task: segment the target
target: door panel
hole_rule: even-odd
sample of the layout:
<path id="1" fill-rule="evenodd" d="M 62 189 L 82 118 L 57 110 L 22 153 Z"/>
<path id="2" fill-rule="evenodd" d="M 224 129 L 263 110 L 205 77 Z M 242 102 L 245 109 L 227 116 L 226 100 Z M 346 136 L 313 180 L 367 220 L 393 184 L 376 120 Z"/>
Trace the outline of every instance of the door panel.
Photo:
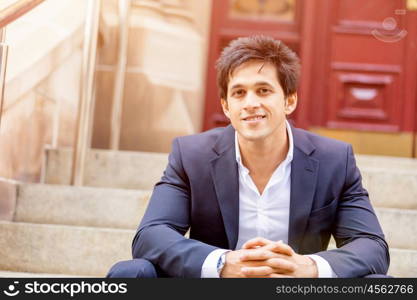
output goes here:
<path id="1" fill-rule="evenodd" d="M 357 153 L 416 156 L 417 112 L 417 3 L 414 10 L 412 5 L 416 0 L 341 0 L 277 1 L 266 10 L 266 0 L 226 1 L 213 0 L 212 27 L 208 70 L 204 129 L 225 125 L 227 120 L 222 113 L 216 87 L 214 64 L 221 50 L 231 39 L 256 33 L 270 35 L 285 42 L 301 56 L 302 70 L 299 92 L 299 105 L 293 118 L 297 126 L 352 143 Z"/>
<path id="2" fill-rule="evenodd" d="M 232 40 L 238 37 L 256 34 L 261 34 L 268 35 L 283 41 L 296 52 L 300 54 L 300 37 L 302 14 L 302 8 L 301 3 L 304 1 L 287 0 L 213 0 L 212 20 L 207 76 L 205 108 L 203 129 L 206 130 L 215 127 L 227 125 L 229 122 L 222 112 L 216 82 L 216 75 L 214 65 L 224 47 Z"/>
<path id="3" fill-rule="evenodd" d="M 310 89 L 310 95 L 322 106 L 320 113 L 310 111 L 312 123 L 309 128 L 316 132 L 352 143 L 357 153 L 413 156 L 415 151 L 414 133 L 416 129 L 416 76 L 417 67 L 416 50 L 417 34 L 416 30 L 417 20 L 416 11 L 407 10 L 407 1 L 401 0 L 380 1 L 376 0 L 365 1 L 353 0 L 326 0 L 327 17 L 319 20 L 321 28 L 326 28 L 320 45 L 316 44 L 325 58 L 321 60 L 324 65 L 324 71 L 316 77 L 313 86 L 323 86 L 321 91 Z"/>
<path id="4" fill-rule="evenodd" d="M 401 29 L 397 26 L 393 32 L 387 32 L 383 27 L 384 20 L 391 20 L 392 23 L 405 24 L 405 14 L 395 14 L 396 9 L 404 9 L 404 1 L 391 0 L 387 1 L 370 0 L 370 1 L 346 0 L 332 1 L 332 11 L 339 12 L 331 19 L 331 47 L 328 97 L 327 102 L 328 112 L 325 125 L 330 128 L 343 128 L 364 130 L 389 131 L 400 131 L 401 101 L 393 101 L 400 92 L 400 87 L 403 80 L 402 63 L 405 40 L 401 39 L 395 42 L 380 41 L 383 37 L 392 38 L 401 34 Z M 376 38 L 379 33 L 380 39 Z"/>

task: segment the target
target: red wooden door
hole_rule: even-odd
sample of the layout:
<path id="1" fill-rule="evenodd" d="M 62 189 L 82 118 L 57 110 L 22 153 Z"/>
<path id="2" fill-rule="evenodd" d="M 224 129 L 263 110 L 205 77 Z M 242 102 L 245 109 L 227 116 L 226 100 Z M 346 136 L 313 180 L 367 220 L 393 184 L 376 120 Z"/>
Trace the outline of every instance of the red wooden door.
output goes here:
<path id="1" fill-rule="evenodd" d="M 360 137 L 360 132 L 372 132 L 376 142 L 389 148 L 388 143 L 399 143 L 399 147 L 407 148 L 398 150 L 399 155 L 410 156 L 414 153 L 416 124 L 417 42 L 417 13 L 411 5 L 416 1 L 396 0 L 326 0 L 317 2 L 320 13 L 316 21 L 314 60 L 311 68 L 315 75 L 310 82 L 307 93 L 309 95 L 307 104 L 299 107 L 308 117 L 308 126 L 316 126 L 333 130 L 332 134 L 338 130 L 355 130 Z M 385 142 L 378 137 L 388 136 Z M 335 136 L 343 139 L 343 133 Z"/>
<path id="2" fill-rule="evenodd" d="M 269 35 L 282 40 L 300 55 L 302 63 L 302 74 L 299 92 L 299 105 L 293 118 L 297 126 L 317 131 L 322 134 L 351 142 L 359 153 L 388 154 L 406 156 L 415 156 L 417 123 L 417 10 L 417 0 L 293 0 L 255 0 L 229 1 L 213 0 L 212 23 L 207 78 L 204 129 L 225 125 L 227 121 L 222 112 L 217 91 L 214 64 L 224 46 L 232 39 L 257 33 Z M 281 3 L 281 15 L 278 9 L 265 12 L 271 3 Z"/>
<path id="3" fill-rule="evenodd" d="M 301 50 L 301 38 L 303 14 L 303 1 L 289 0 L 213 0 L 209 55 L 207 75 L 206 94 L 205 109 L 203 129 L 206 130 L 215 127 L 227 125 L 228 121 L 221 110 L 220 101 L 216 84 L 216 77 L 214 65 L 222 49 L 232 40 L 241 36 L 246 36 L 254 34 L 265 34 L 284 41 L 290 47 L 299 54 Z"/>

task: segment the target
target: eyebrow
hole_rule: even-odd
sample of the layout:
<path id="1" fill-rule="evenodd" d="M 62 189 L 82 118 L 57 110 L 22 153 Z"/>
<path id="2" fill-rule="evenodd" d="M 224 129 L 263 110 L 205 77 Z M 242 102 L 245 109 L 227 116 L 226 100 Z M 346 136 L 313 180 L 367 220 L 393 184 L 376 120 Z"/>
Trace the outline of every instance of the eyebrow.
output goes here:
<path id="1" fill-rule="evenodd" d="M 270 87 L 274 87 L 268 82 L 264 81 L 259 81 L 254 84 L 254 86 L 265 86 L 265 85 Z M 231 86 L 230 90 L 231 90 L 239 88 L 245 87 L 245 85 L 241 84 L 236 84 L 232 86 Z"/>

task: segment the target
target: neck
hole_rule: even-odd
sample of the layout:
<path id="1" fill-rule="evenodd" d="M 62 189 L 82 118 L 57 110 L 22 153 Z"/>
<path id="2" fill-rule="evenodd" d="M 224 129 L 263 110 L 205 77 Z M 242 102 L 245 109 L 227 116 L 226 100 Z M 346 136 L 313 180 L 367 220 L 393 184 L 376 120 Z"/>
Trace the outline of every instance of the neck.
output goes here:
<path id="1" fill-rule="evenodd" d="M 238 134 L 238 138 L 242 161 L 252 174 L 268 176 L 274 171 L 285 158 L 288 152 L 289 146 L 289 141 L 286 126 L 282 126 L 282 128 L 278 128 L 276 133 L 262 140 L 254 141 L 247 140 L 243 138 Z"/>

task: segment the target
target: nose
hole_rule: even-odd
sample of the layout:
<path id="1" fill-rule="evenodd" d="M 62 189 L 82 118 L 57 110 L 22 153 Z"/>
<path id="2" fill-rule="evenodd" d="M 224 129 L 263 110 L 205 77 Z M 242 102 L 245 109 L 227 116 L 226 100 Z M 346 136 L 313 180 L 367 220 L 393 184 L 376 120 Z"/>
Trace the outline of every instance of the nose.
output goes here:
<path id="1" fill-rule="evenodd" d="M 244 107 L 245 109 L 250 110 L 255 108 L 259 108 L 261 103 L 260 104 L 260 99 L 255 93 L 251 92 L 248 92 L 245 98 Z"/>

